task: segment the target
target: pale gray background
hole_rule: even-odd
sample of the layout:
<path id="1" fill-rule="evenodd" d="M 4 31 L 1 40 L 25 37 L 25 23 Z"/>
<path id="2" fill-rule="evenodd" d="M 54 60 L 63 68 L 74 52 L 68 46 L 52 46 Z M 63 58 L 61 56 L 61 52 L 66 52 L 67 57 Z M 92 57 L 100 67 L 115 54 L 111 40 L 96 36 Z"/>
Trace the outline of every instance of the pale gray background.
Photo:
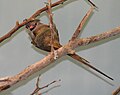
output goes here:
<path id="1" fill-rule="evenodd" d="M 119 35 L 117 39 L 110 41 L 106 43 L 102 42 L 103 44 L 98 43 L 94 45 L 91 45 L 86 47 L 78 48 L 77 50 L 80 55 L 87 59 L 95 66 L 114 78 L 113 87 L 106 82 L 97 77 L 93 74 L 80 67 L 76 61 L 74 61 L 67 57 L 65 57 L 56 62 L 54 67 L 53 65 L 46 69 L 41 77 L 41 86 L 51 82 L 51 81 L 60 79 L 63 80 L 59 83 L 61 86 L 53 89 L 42 95 L 111 95 L 111 92 L 119 86 L 120 86 L 120 40 Z M 46 53 L 36 51 L 32 46 L 29 39 L 27 32 L 23 29 L 22 29 L 9 39 L 0 44 L 0 77 L 15 75 L 16 74 L 28 66 L 38 61 L 44 57 Z M 85 37 L 101 33 L 111 29 L 115 27 L 120 26 L 120 0 L 93 0 L 99 8 L 99 10 L 94 12 L 89 21 L 86 25 L 82 33 L 81 37 Z M 0 36 L 2 36 L 10 30 L 15 24 L 16 20 L 22 22 L 22 20 L 29 17 L 37 10 L 43 7 L 46 0 L 0 0 Z M 54 21 L 56 24 L 60 33 L 61 43 L 64 44 L 68 41 L 75 30 L 80 21 L 83 17 L 89 8 L 90 7 L 85 0 L 67 0 L 70 2 L 65 5 L 66 6 L 58 7 L 54 10 Z M 33 91 L 37 77 L 33 77 L 28 80 L 18 85 L 11 89 L 6 93 L 0 94 L 1 95 L 29 95 Z M 48 20 L 45 15 L 40 16 L 42 21 L 48 23 Z M 54 85 L 47 88 L 48 89 L 54 86 Z M 91 46 L 95 46 L 92 49 Z M 100 76 L 104 78 L 101 74 Z M 110 82 L 112 81 L 107 80 Z M 52 1 L 58 1 L 54 0 Z"/>

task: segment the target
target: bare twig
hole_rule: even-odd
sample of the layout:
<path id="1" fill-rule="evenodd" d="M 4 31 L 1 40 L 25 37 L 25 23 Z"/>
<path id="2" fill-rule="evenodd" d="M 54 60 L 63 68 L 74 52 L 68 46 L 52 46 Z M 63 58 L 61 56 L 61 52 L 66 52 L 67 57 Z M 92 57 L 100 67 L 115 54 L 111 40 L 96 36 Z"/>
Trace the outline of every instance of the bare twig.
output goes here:
<path id="1" fill-rule="evenodd" d="M 11 77 L 7 77 L 7 79 L 5 82 L 3 77 L 2 79 L 4 80 L 2 80 L 0 79 L 1 80 L 0 83 L 0 92 L 9 88 L 21 81 L 25 80 L 26 79 L 30 76 L 46 67 L 47 66 L 55 61 L 54 56 L 52 51 L 51 53 L 46 56 L 46 57 L 39 61 L 29 66 L 18 74 L 16 75 Z M 81 46 L 88 45 L 88 44 L 96 42 L 101 40 L 104 39 L 120 34 L 120 27 L 116 27 L 118 28 L 115 28 L 107 32 L 102 33 L 98 35 L 86 38 L 78 39 L 74 39 L 76 40 L 71 41 L 67 44 L 57 50 L 58 55 L 57 59 L 61 57 L 62 56 L 66 55 L 68 52 L 67 48 L 75 49 L 76 47 Z"/>
<path id="2" fill-rule="evenodd" d="M 41 70 L 47 66 L 55 61 L 54 57 L 54 53 L 52 52 L 50 53 L 49 53 L 46 57 L 39 61 L 29 66 L 18 74 L 14 76 L 9 77 L 0 79 L 0 92 L 2 92 L 2 91 L 7 89 L 20 82 L 26 79 L 35 73 Z M 101 40 L 104 39 L 120 34 L 120 27 L 118 27 L 114 29 L 109 31 L 95 36 L 89 37 L 88 38 L 76 39 L 72 40 L 64 46 L 58 49 L 57 52 L 58 56 L 57 59 L 64 55 L 68 54 L 69 50 L 68 50 L 69 48 L 73 50 L 77 47 L 80 46 L 88 45 L 88 44 L 96 42 Z M 20 28 L 35 18 L 43 12 L 49 9 L 47 8 L 49 7 L 45 7 L 39 10 L 34 14 L 27 20 L 22 22 L 23 23 L 16 22 L 16 26 L 7 34 L 0 38 L 0 42 L 4 41 L 5 39 L 9 37 L 14 33 Z M 58 5 L 66 1 L 67 0 L 59 0 L 59 1 L 51 5 L 51 7 L 57 6 Z M 42 89 L 46 87 L 47 87 L 53 83 L 54 83 L 54 81 L 49 84 L 39 89 Z M 39 77 L 36 85 L 38 89 L 38 87 Z M 89 14 L 90 15 L 92 11 L 92 9 Z M 87 17 L 88 16 L 84 17 L 87 18 Z M 79 29 L 81 27 L 80 25 Z M 80 30 L 78 33 L 79 34 Z"/>
<path id="3" fill-rule="evenodd" d="M 51 8 L 51 0 L 48 0 L 48 5 L 45 5 L 48 7 L 47 14 L 48 12 L 49 22 L 51 33 L 51 51 L 54 51 L 54 45 L 53 47 L 54 42 L 53 44 L 54 40 L 54 36 L 55 32 L 53 22 L 53 16 Z"/>
<path id="4" fill-rule="evenodd" d="M 100 41 L 104 39 L 106 39 L 120 34 L 120 27 L 116 27 L 116 28 L 110 30 L 100 34 L 93 36 L 85 38 L 79 39 L 78 38 L 79 42 L 79 44 L 78 42 L 79 46 L 89 45 L 87 44 L 89 44 Z"/>
<path id="5" fill-rule="evenodd" d="M 18 24 L 20 25 L 16 24 L 15 27 L 6 34 L 0 38 L 0 43 L 6 39 L 12 36 L 12 34 L 13 34 L 20 28 L 29 22 L 30 21 L 25 21 L 25 22 Z"/>
<path id="6" fill-rule="evenodd" d="M 30 18 L 35 18 L 40 15 L 40 13 L 44 12 L 44 11 L 48 10 L 48 7 L 45 7 L 35 12 Z M 66 1 L 68 0 L 60 0 L 56 2 L 51 5 L 51 7 L 54 7 L 58 5 L 62 4 Z"/>
<path id="7" fill-rule="evenodd" d="M 47 12 L 48 14 L 49 20 L 49 24 L 51 32 L 51 51 L 54 51 L 54 59 L 58 58 L 57 57 L 57 53 L 54 49 L 54 45 L 53 47 L 54 43 L 54 36 L 56 31 L 55 28 L 55 24 L 53 22 L 53 15 L 52 11 L 51 6 L 52 5 L 51 0 L 48 0 L 48 5 L 46 5 L 48 8 Z"/>
<path id="8" fill-rule="evenodd" d="M 36 86 L 36 87 L 32 94 L 30 95 L 33 95 L 39 92 L 39 87 L 40 75 L 39 75 L 37 79 Z"/>
<path id="9" fill-rule="evenodd" d="M 31 17 L 21 23 L 17 24 L 16 25 L 15 27 L 11 29 L 8 33 L 1 37 L 0 38 L 0 43 L 6 39 L 12 36 L 17 30 L 25 25 L 32 20 L 38 16 L 43 12 L 49 9 L 46 7 L 44 7 L 34 13 Z M 68 0 L 60 0 L 56 2 L 51 5 L 51 7 L 54 7 L 63 3 Z"/>
<path id="10" fill-rule="evenodd" d="M 118 87 L 114 92 L 113 90 L 112 95 L 119 95 L 120 93 L 120 87 Z"/>
<path id="11" fill-rule="evenodd" d="M 37 93 L 40 95 L 42 94 L 40 93 L 39 92 L 39 91 L 50 86 L 51 85 L 57 82 L 58 82 L 62 81 L 60 80 L 56 81 L 58 80 L 53 81 L 50 83 L 42 87 L 39 87 L 40 78 L 40 74 L 37 79 L 35 91 L 34 89 L 33 93 L 30 95 L 33 95 Z"/>
<path id="12" fill-rule="evenodd" d="M 73 39 L 77 38 L 81 31 L 83 27 L 87 20 L 90 16 L 93 11 L 94 8 L 92 6 L 90 9 L 84 17 L 80 23 L 78 27 L 74 33 L 71 40 L 75 40 Z"/>

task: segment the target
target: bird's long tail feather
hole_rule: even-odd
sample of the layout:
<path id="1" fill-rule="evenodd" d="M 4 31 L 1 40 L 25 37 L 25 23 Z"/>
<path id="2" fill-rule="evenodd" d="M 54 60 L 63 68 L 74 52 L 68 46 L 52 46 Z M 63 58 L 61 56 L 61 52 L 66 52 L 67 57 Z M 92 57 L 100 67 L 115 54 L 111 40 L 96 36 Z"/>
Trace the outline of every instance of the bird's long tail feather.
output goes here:
<path id="1" fill-rule="evenodd" d="M 90 62 L 76 54 L 68 54 L 69 56 L 78 61 L 85 65 L 86 65 L 99 73 L 103 75 L 111 80 L 115 80 L 109 76 L 98 69 L 90 64 Z"/>

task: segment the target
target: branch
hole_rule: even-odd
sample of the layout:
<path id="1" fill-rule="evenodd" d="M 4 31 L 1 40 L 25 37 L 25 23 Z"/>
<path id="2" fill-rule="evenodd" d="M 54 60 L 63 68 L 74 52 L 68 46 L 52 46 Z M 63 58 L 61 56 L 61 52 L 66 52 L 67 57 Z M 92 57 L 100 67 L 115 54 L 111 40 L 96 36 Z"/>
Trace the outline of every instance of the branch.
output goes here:
<path id="1" fill-rule="evenodd" d="M 58 80 L 53 81 L 50 83 L 42 87 L 39 87 L 40 75 L 39 75 L 37 79 L 36 86 L 36 87 L 32 94 L 29 95 L 33 95 L 38 93 L 38 95 L 42 95 L 43 94 L 39 93 L 39 91 L 50 86 L 51 85 L 57 82 L 58 82 L 62 81 L 60 80 L 56 81 Z"/>
<path id="2" fill-rule="evenodd" d="M 104 33 L 94 36 L 86 38 L 78 39 L 76 39 L 69 41 L 70 42 L 57 50 L 57 56 L 58 56 L 55 60 L 54 57 L 54 52 L 49 53 L 46 57 L 39 61 L 29 66 L 25 69 L 16 75 L 8 77 L 2 78 L 0 78 L 0 92 L 1 92 L 8 89 L 9 88 L 18 83 L 26 79 L 35 73 L 41 70 L 47 66 L 52 63 L 59 58 L 69 53 L 69 49 L 74 50 L 76 47 L 81 46 L 88 45 L 88 44 L 96 42 L 110 37 L 115 36 L 119 34 L 120 34 L 120 27 L 118 27 L 114 29 Z M 44 11 L 48 10 L 48 7 L 45 7 L 41 9 L 36 12 L 31 17 L 25 21 L 23 21 L 20 25 L 19 22 L 16 22 L 16 24 L 14 28 L 8 33 L 2 37 L 0 38 L 0 42 L 4 41 L 6 39 L 16 32 L 18 29 L 25 25 L 29 22 L 35 18 L 40 15 L 40 13 L 44 12 Z M 67 0 L 59 0 L 59 1 L 51 5 L 51 7 L 57 6 L 58 5 L 66 1 Z M 80 33 L 82 27 L 80 26 L 82 26 L 81 24 L 78 28 L 77 32 L 76 33 L 79 34 L 79 31 Z M 87 19 L 87 16 L 85 16 L 86 19 L 84 19 L 83 18 L 83 22 L 80 23 L 84 23 L 84 21 L 84 20 L 88 20 Z M 89 13 L 88 16 L 91 14 L 92 10 L 87 13 Z M 75 37 L 76 36 L 75 38 L 77 37 L 75 33 Z"/>
<path id="3" fill-rule="evenodd" d="M 112 95 L 119 95 L 120 91 L 120 87 L 118 88 L 114 91 L 113 91 Z"/>
<path id="4" fill-rule="evenodd" d="M 43 12 L 49 9 L 46 7 L 44 7 L 34 13 L 31 17 L 19 24 L 18 24 L 16 20 L 16 24 L 15 27 L 11 29 L 8 33 L 1 37 L 0 38 L 0 43 L 6 39 L 10 37 L 16 32 L 17 32 L 17 30 L 25 25 L 29 22 L 33 20 Z M 54 7 L 58 5 L 62 4 L 66 1 L 68 0 L 60 0 L 56 2 L 51 5 L 51 7 Z"/>
<path id="5" fill-rule="evenodd" d="M 35 12 L 30 18 L 35 18 L 40 15 L 40 13 L 44 12 L 44 11 L 48 10 L 48 7 L 45 7 Z M 54 7 L 60 4 L 62 4 L 66 1 L 68 0 L 60 0 L 56 2 L 51 5 L 51 7 Z"/>
<path id="6" fill-rule="evenodd" d="M 90 9 L 84 17 L 80 23 L 78 27 L 73 35 L 71 39 L 72 40 L 76 39 L 80 33 L 84 25 L 92 13 L 94 8 L 95 7 L 91 7 Z"/>
<path id="7" fill-rule="evenodd" d="M 18 24 L 17 21 L 15 27 L 6 34 L 0 38 L 0 43 L 6 39 L 12 36 L 12 33 L 13 35 L 16 31 L 30 21 L 25 21 L 27 22 L 22 22 L 24 23 Z"/>
<path id="8" fill-rule="evenodd" d="M 54 49 L 54 45 L 53 47 L 54 43 L 55 37 L 54 39 L 55 36 L 56 30 L 57 32 L 55 24 L 53 22 L 53 15 L 52 11 L 51 6 L 52 5 L 51 0 L 48 0 L 48 5 L 46 5 L 48 8 L 47 12 L 48 14 L 49 19 L 49 23 L 51 34 L 51 51 L 54 51 L 54 59 L 58 58 L 57 57 L 57 53 Z"/>
<path id="9" fill-rule="evenodd" d="M 21 81 L 25 80 L 26 79 L 35 73 L 41 70 L 50 64 L 51 64 L 55 61 L 54 57 L 54 53 L 52 51 L 51 53 L 46 56 L 46 57 L 39 61 L 29 66 L 21 72 L 18 74 L 14 76 L 5 78 L 0 78 L 0 91 L 6 90 L 7 89 L 20 82 Z M 75 41 L 71 41 L 67 44 L 57 50 L 58 56 L 56 60 L 61 57 L 65 55 L 69 52 L 67 48 L 75 49 L 76 47 L 81 46 L 88 45 L 88 44 L 96 42 L 101 40 L 104 39 L 120 34 L 120 27 L 116 27 L 118 28 L 115 28 L 109 31 L 102 33 L 98 35 L 86 38 L 78 39 L 73 40 Z"/>
<path id="10" fill-rule="evenodd" d="M 39 87 L 40 75 L 39 75 L 37 79 L 36 86 L 36 87 L 32 94 L 30 95 L 33 95 L 39 92 L 40 88 Z"/>
<path id="11" fill-rule="evenodd" d="M 88 45 L 92 43 L 94 43 L 108 38 L 119 35 L 120 33 L 120 26 L 118 27 L 117 27 L 113 29 L 103 33 L 99 34 L 95 36 L 88 37 L 86 38 L 78 39 L 77 38 L 78 42 L 77 44 L 80 46 L 83 46 Z"/>
<path id="12" fill-rule="evenodd" d="M 53 47 L 54 42 L 53 44 L 55 31 L 54 29 L 53 22 L 53 16 L 51 8 L 51 0 L 48 0 L 48 5 L 46 5 L 48 8 L 47 12 L 48 14 L 49 20 L 49 24 L 51 32 L 51 51 L 54 51 L 54 45 Z"/>

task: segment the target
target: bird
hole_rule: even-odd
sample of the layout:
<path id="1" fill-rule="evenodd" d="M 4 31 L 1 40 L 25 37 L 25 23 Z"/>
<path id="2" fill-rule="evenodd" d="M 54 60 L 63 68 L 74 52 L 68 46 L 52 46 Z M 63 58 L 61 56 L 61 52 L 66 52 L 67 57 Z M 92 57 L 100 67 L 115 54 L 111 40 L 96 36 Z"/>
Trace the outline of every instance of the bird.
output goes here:
<path id="1" fill-rule="evenodd" d="M 36 47 L 42 50 L 49 52 L 51 52 L 51 30 L 49 25 L 47 24 L 41 23 L 41 21 L 39 19 L 35 19 L 31 21 L 26 24 L 26 26 L 25 26 L 28 31 L 28 35 L 29 34 L 31 39 L 31 43 Z M 75 53 L 72 54 L 67 54 L 67 55 L 81 63 L 88 66 L 89 67 L 101 74 L 111 80 L 115 80 L 109 76 L 98 69 L 90 64 L 91 63 L 77 54 Z M 54 38 L 53 43 L 52 43 L 55 50 L 59 49 L 59 48 L 63 46 L 60 44 L 59 35 L 58 31 L 55 24 L 54 25 L 54 29 L 55 33 L 54 34 Z"/>

